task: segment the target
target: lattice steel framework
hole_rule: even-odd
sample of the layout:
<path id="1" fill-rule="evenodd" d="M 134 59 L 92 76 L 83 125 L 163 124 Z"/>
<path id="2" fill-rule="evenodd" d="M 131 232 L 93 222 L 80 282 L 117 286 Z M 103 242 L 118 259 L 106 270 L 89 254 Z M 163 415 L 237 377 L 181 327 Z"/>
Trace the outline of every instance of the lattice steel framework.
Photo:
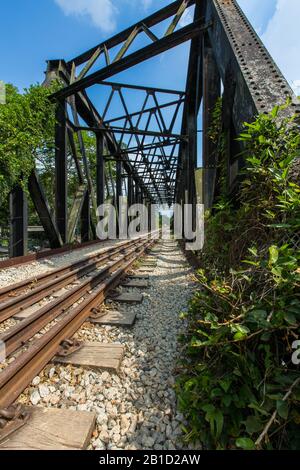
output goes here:
<path id="1" fill-rule="evenodd" d="M 284 103 L 289 96 L 293 104 L 284 113 L 299 113 L 299 106 L 291 89 L 235 0 L 178 0 L 79 56 L 67 62 L 63 60 L 49 61 L 45 87 L 55 78 L 60 78 L 65 86 L 51 97 L 57 104 L 56 147 L 56 198 L 55 218 L 53 218 L 35 171 L 30 177 L 29 190 L 52 248 L 73 241 L 76 228 L 81 220 L 81 237 L 83 242 L 95 237 L 95 227 L 91 215 L 110 193 L 117 206 L 121 194 L 127 194 L 129 204 L 140 202 L 162 204 L 203 202 L 208 208 L 212 205 L 219 188 L 218 156 L 208 132 L 212 122 L 212 113 L 217 100 L 222 94 L 223 103 L 222 121 L 228 144 L 226 151 L 228 190 L 233 191 L 238 181 L 237 175 L 243 163 L 239 155 L 240 149 L 235 139 L 246 121 L 251 121 L 259 113 L 267 113 L 276 105 Z M 113 76 L 181 44 L 190 41 L 190 52 L 186 88 L 180 91 L 139 86 L 109 81 Z M 12 256 L 24 255 L 26 236 L 26 205 L 22 191 L 18 188 L 11 195 L 12 233 Z M 84 131 L 91 131 L 97 138 L 97 181 L 92 181 L 83 136 Z M 71 210 L 68 210 L 67 151 L 71 150 L 78 174 L 78 188 Z M 195 173 L 198 163 L 198 117 L 200 109 L 202 113 L 202 162 L 201 191 L 196 192 Z M 129 111 L 127 92 L 143 95 L 142 104 L 135 112 Z M 90 89 L 109 90 L 99 109 L 98 99 L 91 98 Z M 181 20 L 188 10 L 194 18 L 187 26 L 181 26 Z M 116 97 L 119 102 L 119 114 L 109 118 Z M 113 162 L 115 174 L 114 182 L 105 162 Z M 170 24 L 159 37 L 154 31 L 161 28 L 167 19 Z M 142 36 L 147 37 L 148 44 L 138 48 Z M 180 118 L 180 132 L 174 130 Z M 79 142 L 80 158 L 75 140 Z"/>

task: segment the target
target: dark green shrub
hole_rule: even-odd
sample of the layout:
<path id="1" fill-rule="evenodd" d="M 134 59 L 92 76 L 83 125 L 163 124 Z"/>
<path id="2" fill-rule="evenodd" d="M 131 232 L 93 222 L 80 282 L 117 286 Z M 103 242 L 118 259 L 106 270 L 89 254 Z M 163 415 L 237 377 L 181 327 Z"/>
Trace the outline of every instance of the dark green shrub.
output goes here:
<path id="1" fill-rule="evenodd" d="M 300 309 L 300 187 L 292 176 L 298 163 L 300 138 L 299 132 L 292 120 L 279 121 L 278 114 L 281 109 L 277 108 L 269 115 L 260 115 L 252 124 L 245 124 L 245 132 L 239 137 L 244 143 L 245 173 L 239 194 L 239 206 L 233 205 L 227 195 L 222 193 L 216 206 L 206 221 L 206 242 L 203 252 L 199 254 L 203 267 L 198 273 L 199 289 L 192 300 L 188 314 L 183 315 L 188 324 L 186 335 L 181 338 L 185 354 L 180 377 L 176 386 L 180 407 L 187 419 L 188 425 L 185 429 L 187 441 L 200 441 L 204 447 L 212 449 L 254 448 L 280 449 L 284 448 L 295 449 L 300 447 L 300 389 L 299 368 L 292 362 L 293 344 L 299 337 Z"/>

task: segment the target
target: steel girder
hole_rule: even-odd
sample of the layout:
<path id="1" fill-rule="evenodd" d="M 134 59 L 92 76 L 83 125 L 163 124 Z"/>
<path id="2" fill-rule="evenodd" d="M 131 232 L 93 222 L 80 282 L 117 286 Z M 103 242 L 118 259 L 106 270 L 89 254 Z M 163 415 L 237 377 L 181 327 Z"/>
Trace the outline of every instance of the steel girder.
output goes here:
<path id="1" fill-rule="evenodd" d="M 198 196 L 207 207 L 211 207 L 218 190 L 218 163 L 215 149 L 209 138 L 208 132 L 212 118 L 213 109 L 220 92 L 220 79 L 223 85 L 223 111 L 222 115 L 223 129 L 228 134 L 227 163 L 227 181 L 228 191 L 232 193 L 238 182 L 238 175 L 244 161 L 238 156 L 241 150 L 235 138 L 243 129 L 245 122 L 250 122 L 260 113 L 269 113 L 275 106 L 284 104 L 289 98 L 292 104 L 281 113 L 282 117 L 300 114 L 300 106 L 291 88 L 235 0 L 202 0 L 196 3 L 195 21 L 202 19 L 203 24 L 213 25 L 198 38 L 193 39 L 191 47 L 186 93 L 192 104 L 186 103 L 183 119 L 182 134 L 188 134 L 193 127 L 194 109 L 198 112 L 200 103 L 203 97 L 202 110 L 203 143 L 202 148 L 202 180 L 203 194 Z M 189 200 L 193 199 L 193 184 L 191 178 L 190 164 L 193 160 L 193 155 L 187 157 L 191 151 L 191 145 L 181 145 L 180 154 L 180 164 L 178 168 L 176 197 L 178 202 L 185 200 L 185 194 L 189 190 Z M 201 68 L 201 74 L 195 79 L 197 67 Z M 192 106 L 192 120 L 189 125 L 190 106 Z"/>
<path id="2" fill-rule="evenodd" d="M 235 137 L 243 128 L 244 121 L 252 121 L 258 113 L 267 113 L 276 105 L 283 104 L 289 97 L 292 105 L 284 111 L 284 115 L 300 112 L 298 103 L 291 89 L 235 0 L 179 0 L 174 2 L 109 39 L 67 62 L 63 60 L 49 61 L 45 84 L 58 77 L 63 81 L 63 88 L 51 97 L 57 104 L 56 151 L 56 222 L 52 218 L 48 204 L 33 174 L 29 189 L 52 247 L 73 240 L 75 228 L 80 219 L 82 241 L 95 236 L 95 218 L 90 215 L 91 206 L 94 214 L 107 195 L 117 203 L 117 197 L 126 191 L 130 203 L 146 200 L 157 204 L 179 202 L 202 202 L 210 208 L 218 191 L 218 155 L 209 138 L 209 132 L 214 106 L 221 93 L 221 82 L 223 86 L 223 130 L 228 134 L 227 163 L 227 180 L 228 192 L 236 186 L 238 170 L 243 163 L 237 156 L 239 152 Z M 185 91 L 133 85 L 106 81 L 116 74 L 187 41 L 191 44 Z M 67 153 L 72 155 L 78 178 L 78 190 L 69 215 L 67 208 L 68 190 Z M 96 181 L 92 181 L 83 135 L 87 131 L 96 135 Z M 195 170 L 199 164 L 198 138 L 202 131 L 202 180 L 203 194 L 196 194 Z M 26 212 L 25 201 L 17 190 L 12 196 L 12 222 L 21 216 L 17 209 L 17 200 L 22 206 L 24 222 Z M 102 100 L 102 110 L 91 98 L 89 88 L 102 90 L 109 89 L 108 100 Z M 128 92 L 144 94 L 142 104 L 137 110 L 131 111 L 126 96 Z M 18 233 L 13 229 L 14 246 L 24 247 L 25 227 L 24 223 Z M 188 26 L 180 27 L 180 19 L 188 8 L 194 8 L 194 18 Z M 151 43 L 133 52 L 129 49 L 142 34 Z M 162 36 L 152 29 L 169 19 L 170 23 Z M 118 115 L 110 115 L 116 96 L 120 102 Z M 202 129 L 198 129 L 198 116 L 202 102 Z M 177 120 L 182 119 L 180 132 L 174 130 Z M 171 118 L 167 124 L 165 116 L 166 111 Z M 161 102 L 159 96 L 169 97 Z M 22 248 L 15 251 L 21 254 Z"/>
<path id="3" fill-rule="evenodd" d="M 111 86 L 111 94 L 101 116 L 97 124 L 93 126 L 87 121 L 89 130 L 96 133 L 100 132 L 116 144 L 108 147 L 108 156 L 116 160 L 120 158 L 124 161 L 125 169 L 137 179 L 136 184 L 141 187 L 150 201 L 171 204 L 174 198 L 175 190 L 175 184 L 170 185 L 170 176 L 168 172 L 175 172 L 177 167 L 173 161 L 178 145 L 184 136 L 172 134 L 172 129 L 178 116 L 181 106 L 184 102 L 184 92 L 109 82 L 103 82 L 103 78 L 107 78 L 123 70 L 179 44 L 199 34 L 199 23 L 195 22 L 176 31 L 175 30 L 185 10 L 193 5 L 196 1 L 185 0 L 175 2 L 139 23 L 92 49 L 86 53 L 64 64 L 64 74 L 69 84 L 52 97 L 61 102 L 86 91 L 91 85 Z M 123 93 L 123 89 L 132 89 L 145 92 L 145 100 L 141 110 L 134 113 L 129 113 Z M 156 186 L 155 164 L 158 157 L 152 154 L 154 149 L 160 153 L 160 158 L 164 160 L 166 169 L 165 177 L 166 191 L 162 193 Z M 119 94 L 124 112 L 122 116 L 114 119 L 106 120 L 106 115 L 109 110 L 114 94 Z M 137 36 L 143 32 L 154 42 L 132 54 L 126 55 L 129 48 Z M 152 181 L 153 188 L 156 192 L 154 199 L 139 174 L 135 174 L 135 168 L 140 167 L 142 162 Z M 169 27 L 163 37 L 159 38 L 151 31 L 151 27 L 174 15 Z M 172 108 L 173 105 L 175 108 L 171 124 L 167 129 L 163 117 L 163 110 Z M 172 94 L 177 97 L 167 103 L 158 104 L 157 93 Z M 89 74 L 91 68 L 96 66 L 101 56 L 105 56 L 106 66 L 98 71 Z M 120 49 L 112 63 L 109 57 L 110 49 L 120 44 Z M 69 128 L 74 132 L 88 130 L 83 126 L 77 126 L 68 120 Z M 132 122 L 137 119 L 138 124 L 145 116 L 149 117 L 145 127 L 141 129 Z M 156 120 L 157 132 L 148 129 L 152 119 Z M 131 137 L 126 144 L 128 152 L 122 147 L 125 134 Z M 154 102 L 151 107 L 146 105 L 150 96 Z M 153 137 L 152 142 L 145 143 L 148 137 Z M 77 73 L 78 66 L 82 67 L 81 71 Z M 135 145 L 130 147 L 132 140 Z M 169 154 L 165 151 L 168 146 Z M 117 122 L 119 126 L 113 125 Z"/>

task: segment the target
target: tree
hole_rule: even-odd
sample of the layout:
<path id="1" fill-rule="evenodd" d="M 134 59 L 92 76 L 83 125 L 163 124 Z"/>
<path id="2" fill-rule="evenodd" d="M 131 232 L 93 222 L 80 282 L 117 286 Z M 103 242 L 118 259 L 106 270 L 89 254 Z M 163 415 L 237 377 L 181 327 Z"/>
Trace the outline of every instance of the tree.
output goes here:
<path id="1" fill-rule="evenodd" d="M 19 93 L 16 87 L 10 84 L 6 85 L 6 104 L 0 105 L 0 206 L 5 205 L 9 193 L 16 184 L 22 184 L 25 190 L 27 183 L 27 179 L 31 172 L 37 161 L 37 166 L 46 169 L 49 164 L 53 159 L 54 149 L 55 105 L 50 103 L 49 96 L 57 87 L 57 82 L 50 88 L 45 88 L 39 85 L 32 86 L 28 89 L 24 89 L 24 94 Z"/>

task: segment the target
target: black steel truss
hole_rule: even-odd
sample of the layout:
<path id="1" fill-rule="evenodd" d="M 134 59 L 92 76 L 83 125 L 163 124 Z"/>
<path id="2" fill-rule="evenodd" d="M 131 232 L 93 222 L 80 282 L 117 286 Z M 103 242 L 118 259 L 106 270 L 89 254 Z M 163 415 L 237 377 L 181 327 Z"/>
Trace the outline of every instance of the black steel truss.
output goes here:
<path id="1" fill-rule="evenodd" d="M 119 196 L 127 194 L 129 204 L 141 202 L 172 205 L 175 201 L 195 204 L 198 200 L 210 208 L 218 191 L 218 155 L 208 133 L 212 120 L 212 112 L 223 87 L 223 130 L 228 134 L 227 163 L 228 190 L 233 190 L 237 183 L 237 173 L 243 162 L 238 156 L 240 151 L 234 137 L 242 130 L 244 121 L 250 121 L 259 113 L 267 113 L 276 105 L 284 103 L 289 96 L 293 104 L 284 113 L 300 113 L 299 106 L 291 89 L 235 0 L 179 0 L 174 2 L 109 39 L 67 62 L 63 60 L 49 61 L 45 83 L 46 87 L 54 78 L 60 78 L 64 87 L 51 97 L 57 103 L 56 148 L 56 206 L 54 220 L 35 171 L 29 181 L 29 191 L 52 248 L 74 240 L 76 228 L 80 224 L 81 240 L 85 241 L 95 237 L 96 208 L 108 198 L 118 207 Z M 120 83 L 107 80 L 123 71 L 190 40 L 190 51 L 185 90 L 175 90 Z M 23 255 L 26 248 L 26 198 L 18 187 L 11 195 L 12 232 L 11 255 Z M 68 209 L 68 186 L 67 163 L 68 154 L 72 155 L 78 178 L 78 187 L 71 209 Z M 92 177 L 84 141 L 85 131 L 95 136 L 96 168 L 96 182 Z M 198 145 L 197 140 L 202 131 L 202 194 L 196 194 L 195 171 L 199 165 Z M 129 92 L 143 97 L 141 106 L 132 111 L 127 96 Z M 180 27 L 180 20 L 187 9 L 194 10 L 194 18 L 188 26 Z M 159 38 L 152 28 L 169 19 L 169 25 Z M 136 38 L 145 37 L 145 47 L 132 51 Z M 198 115 L 202 103 L 202 130 L 198 129 Z M 117 115 L 113 115 L 115 99 L 119 102 Z M 108 95 L 105 100 L 101 95 L 108 90 Z M 93 86 L 93 101 L 89 95 Z"/>

